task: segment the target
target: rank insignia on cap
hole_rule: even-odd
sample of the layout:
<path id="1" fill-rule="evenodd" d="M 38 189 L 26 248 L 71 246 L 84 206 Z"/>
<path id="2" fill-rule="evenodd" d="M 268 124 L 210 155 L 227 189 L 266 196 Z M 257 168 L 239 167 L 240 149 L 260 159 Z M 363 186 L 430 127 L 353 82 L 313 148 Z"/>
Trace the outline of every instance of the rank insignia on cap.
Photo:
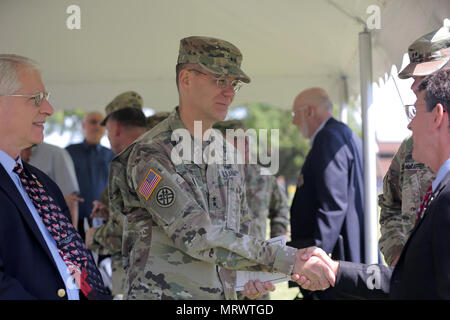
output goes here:
<path id="1" fill-rule="evenodd" d="M 154 170 L 150 169 L 149 170 L 140 188 L 139 187 L 139 192 L 147 201 L 150 196 L 158 184 L 161 180 L 161 176 L 158 175 Z"/>

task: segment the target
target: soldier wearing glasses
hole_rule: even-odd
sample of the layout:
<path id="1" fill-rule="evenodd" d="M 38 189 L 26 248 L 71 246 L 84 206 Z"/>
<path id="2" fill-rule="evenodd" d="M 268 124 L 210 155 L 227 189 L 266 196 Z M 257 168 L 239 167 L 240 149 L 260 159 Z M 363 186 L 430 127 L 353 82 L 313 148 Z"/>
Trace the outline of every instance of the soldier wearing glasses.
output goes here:
<path id="1" fill-rule="evenodd" d="M 412 136 L 402 143 L 393 160 L 383 181 L 383 194 L 379 195 L 381 235 L 379 242 L 380 248 L 388 265 L 392 266 L 396 265 L 401 252 L 414 226 L 418 208 L 428 189 L 435 177 L 434 173 L 425 164 L 416 162 L 412 157 L 413 143 Z M 410 59 L 410 64 L 399 73 L 399 78 L 404 79 L 413 77 L 414 81 L 410 87 L 417 96 L 419 85 L 425 77 L 442 69 L 450 69 L 450 26 L 444 26 L 423 36 L 410 45 L 408 52 Z M 415 105 L 406 105 L 405 110 L 409 121 L 415 116 Z"/>
<path id="2" fill-rule="evenodd" d="M 224 119 L 241 82 L 249 83 L 250 79 L 240 68 L 242 56 L 238 48 L 226 41 L 204 37 L 189 37 L 181 40 L 176 75 L 179 98 L 179 104 L 167 119 L 142 136 L 115 158 L 111 165 L 109 192 L 111 206 L 125 215 L 122 252 L 126 276 L 124 299 L 235 299 L 233 270 L 246 268 L 291 274 L 296 261 L 296 249 L 267 243 L 248 236 L 249 218 L 245 192 L 245 183 L 242 167 L 236 164 L 195 162 L 191 160 L 175 161 L 173 157 L 177 140 L 178 129 L 182 129 L 194 136 L 203 148 L 213 142 L 194 135 L 194 121 L 201 121 L 202 134 L 216 122 Z M 270 283 L 258 284 L 248 290 L 249 296 L 255 297 L 275 288 Z M 218 132 L 214 138 L 223 139 Z"/>

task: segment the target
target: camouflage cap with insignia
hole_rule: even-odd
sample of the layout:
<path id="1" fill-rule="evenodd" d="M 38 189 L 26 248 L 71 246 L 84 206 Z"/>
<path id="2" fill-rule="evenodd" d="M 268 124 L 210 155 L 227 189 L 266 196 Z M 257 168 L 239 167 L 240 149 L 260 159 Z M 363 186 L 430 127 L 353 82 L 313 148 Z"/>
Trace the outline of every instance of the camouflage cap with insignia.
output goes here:
<path id="1" fill-rule="evenodd" d="M 230 77 L 234 77 L 246 83 L 250 83 L 250 79 L 241 69 L 242 55 L 239 49 L 232 44 L 226 41 L 214 38 L 195 36 L 185 38 L 180 41 L 180 46 L 178 60 L 178 64 L 185 63 L 198 64 L 209 72 L 219 76 Z"/>
<path id="2" fill-rule="evenodd" d="M 418 39 L 408 47 L 408 52 L 410 60 L 410 64 L 405 67 L 398 75 L 400 79 L 406 79 L 410 77 L 421 76 L 427 76 L 441 69 L 450 59 L 450 21 L 446 19 L 444 26 L 439 29 L 425 35 Z"/>
<path id="3" fill-rule="evenodd" d="M 137 93 L 133 91 L 127 91 L 117 96 L 105 107 L 106 115 L 104 119 L 101 124 L 103 126 L 105 125 L 108 117 L 113 113 L 119 110 L 127 108 L 132 108 L 142 110 L 143 100 L 141 96 Z"/>
<path id="4" fill-rule="evenodd" d="M 147 117 L 146 122 L 147 120 L 147 127 L 148 129 L 152 129 L 154 127 L 169 116 L 170 114 L 170 112 L 158 112 L 160 113 L 155 113 L 154 115 Z"/>
<path id="5" fill-rule="evenodd" d="M 226 133 L 226 129 L 234 129 L 232 130 L 241 129 L 246 130 L 246 128 L 242 120 L 227 120 L 226 121 L 222 121 L 216 122 L 213 126 L 214 129 L 218 129 L 221 133 L 225 135 Z"/>

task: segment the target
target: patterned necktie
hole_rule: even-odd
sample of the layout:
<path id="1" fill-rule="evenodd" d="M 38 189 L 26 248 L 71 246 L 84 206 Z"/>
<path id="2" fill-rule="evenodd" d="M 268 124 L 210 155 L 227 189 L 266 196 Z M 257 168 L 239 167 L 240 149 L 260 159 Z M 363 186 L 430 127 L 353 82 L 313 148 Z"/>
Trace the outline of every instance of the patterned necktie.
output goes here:
<path id="1" fill-rule="evenodd" d="M 87 299 L 97 299 L 99 294 L 108 295 L 99 272 L 81 237 L 67 217 L 62 213 L 61 209 L 55 202 L 46 192 L 35 176 L 31 174 L 31 179 L 19 163 L 16 164 L 13 170 L 19 177 L 23 186 L 34 205 L 46 228 L 55 241 L 60 255 L 66 264 L 71 274 L 75 279 L 80 289 Z"/>
<path id="2" fill-rule="evenodd" d="M 424 197 L 417 212 L 417 217 L 415 223 L 416 225 L 418 222 L 423 216 L 432 199 L 433 199 L 432 194 L 432 186 L 430 186 L 427 191 L 427 192 Z"/>

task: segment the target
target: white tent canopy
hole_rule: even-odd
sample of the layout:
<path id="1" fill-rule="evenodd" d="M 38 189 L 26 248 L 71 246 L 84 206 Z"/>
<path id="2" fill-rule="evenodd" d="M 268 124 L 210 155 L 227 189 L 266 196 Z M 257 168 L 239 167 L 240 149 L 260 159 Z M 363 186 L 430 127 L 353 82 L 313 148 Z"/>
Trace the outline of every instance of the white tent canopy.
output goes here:
<path id="1" fill-rule="evenodd" d="M 294 98 L 303 89 L 314 86 L 324 87 L 337 103 L 342 102 L 342 75 L 347 76 L 349 95 L 359 94 L 358 33 L 364 30 L 362 23 L 372 18 L 375 13 L 367 9 L 372 5 L 378 6 L 381 12 L 380 23 L 381 29 L 372 29 L 373 67 L 374 80 L 385 75 L 392 64 L 400 65 L 402 55 L 409 44 L 423 34 L 439 27 L 444 19 L 450 16 L 450 2 L 446 0 L 320 0 L 316 1 L 286 0 L 277 1 L 259 0 L 222 1 L 212 0 L 80 0 L 76 2 L 80 9 L 80 29 L 69 30 L 65 23 L 74 16 L 67 9 L 75 1 L 49 0 L 32 1 L 20 0 L 1 0 L 0 5 L 0 16 L 2 52 L 21 54 L 37 60 L 42 66 L 44 82 L 52 94 L 51 102 L 55 109 L 70 109 L 103 110 L 106 104 L 117 95 L 127 90 L 135 90 L 143 96 L 145 106 L 157 110 L 171 110 L 178 102 L 175 83 L 175 68 L 180 38 L 192 35 L 204 35 L 226 39 L 240 48 L 244 56 L 242 68 L 253 79 L 250 84 L 244 86 L 236 97 L 233 106 L 256 101 L 272 104 L 281 108 L 290 109 Z"/>

